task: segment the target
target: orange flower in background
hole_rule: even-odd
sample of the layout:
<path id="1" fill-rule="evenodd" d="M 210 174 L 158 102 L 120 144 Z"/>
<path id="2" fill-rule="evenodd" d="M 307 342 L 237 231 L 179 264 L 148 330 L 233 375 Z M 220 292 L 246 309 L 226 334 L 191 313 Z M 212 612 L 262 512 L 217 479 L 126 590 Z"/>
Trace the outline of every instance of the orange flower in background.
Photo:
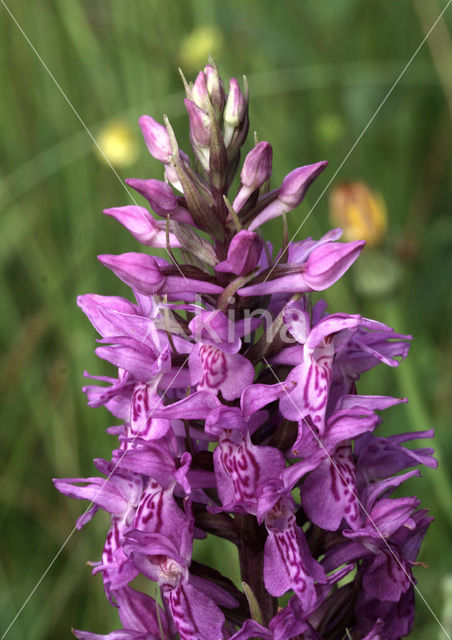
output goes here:
<path id="1" fill-rule="evenodd" d="M 387 229 L 387 211 L 383 197 L 369 188 L 365 183 L 356 181 L 340 183 L 333 188 L 330 197 L 330 218 L 333 224 L 340 227 L 344 230 L 344 239 L 351 241 L 359 239 L 365 239 L 368 246 L 375 247 L 382 243 Z"/>

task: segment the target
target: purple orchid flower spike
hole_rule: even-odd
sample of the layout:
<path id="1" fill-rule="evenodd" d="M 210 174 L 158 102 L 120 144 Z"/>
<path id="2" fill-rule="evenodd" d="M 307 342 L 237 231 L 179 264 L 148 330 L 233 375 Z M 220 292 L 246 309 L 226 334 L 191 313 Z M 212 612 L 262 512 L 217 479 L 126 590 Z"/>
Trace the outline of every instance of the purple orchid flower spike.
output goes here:
<path id="1" fill-rule="evenodd" d="M 89 407 L 105 407 L 116 419 L 106 430 L 115 440 L 111 459 L 94 461 L 102 477 L 55 479 L 55 487 L 66 496 L 91 502 L 76 523 L 81 529 L 102 509 L 111 520 L 100 560 L 90 564 L 102 577 L 107 598 L 118 610 L 122 629 L 103 634 L 73 630 L 79 640 L 302 640 L 398 640 L 410 632 L 414 618 L 414 586 L 418 552 L 431 520 L 415 496 L 404 496 L 400 489 L 406 480 L 420 476 L 417 466 L 436 467 L 431 446 L 409 448 L 411 439 L 432 439 L 432 430 L 384 436 L 380 429 L 383 411 L 404 403 L 407 399 L 359 393 L 359 377 L 380 363 L 395 368 L 407 357 L 411 337 L 359 314 L 329 313 L 325 302 L 312 296 L 334 285 L 353 264 L 365 246 L 363 241 L 341 242 L 341 229 L 330 230 L 320 238 L 269 244 L 261 237 L 260 226 L 295 209 L 328 163 L 321 161 L 296 168 L 272 189 L 273 149 L 267 141 L 257 142 L 239 166 L 249 127 L 247 83 L 231 79 L 227 93 L 212 59 L 191 84 L 184 79 L 192 158 L 181 149 L 166 116 L 163 125 L 147 115 L 139 119 L 148 152 L 162 165 L 165 180 L 131 178 L 125 182 L 150 204 L 150 210 L 136 204 L 108 208 L 104 213 L 124 226 L 145 249 L 118 255 L 99 255 L 99 261 L 131 288 L 131 299 L 93 294 L 79 296 L 77 303 L 99 334 L 96 355 L 116 369 L 111 375 L 85 375 L 94 381 L 84 387 Z M 236 547 L 243 590 L 198 556 L 206 538 L 220 537 Z M 130 585 L 137 579 L 159 591 L 162 606 Z M 151 254 L 153 249 L 166 250 L 166 258 Z"/>

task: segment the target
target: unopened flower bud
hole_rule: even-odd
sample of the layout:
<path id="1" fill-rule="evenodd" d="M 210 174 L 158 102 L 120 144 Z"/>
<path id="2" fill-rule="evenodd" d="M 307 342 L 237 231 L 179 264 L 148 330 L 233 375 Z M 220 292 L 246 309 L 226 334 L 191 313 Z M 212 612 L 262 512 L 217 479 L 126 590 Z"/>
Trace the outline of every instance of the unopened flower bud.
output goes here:
<path id="1" fill-rule="evenodd" d="M 145 208 L 138 206 L 130 205 L 128 206 L 105 209 L 103 213 L 116 219 L 141 243 L 145 245 L 157 248 L 165 248 L 167 244 L 165 221 L 156 221 Z M 169 243 L 171 247 L 177 248 L 181 246 L 172 232 L 169 235 Z"/>
<path id="2" fill-rule="evenodd" d="M 147 115 L 139 117 L 139 123 L 148 149 L 152 156 L 163 163 L 168 163 L 172 150 L 170 139 L 166 127 L 157 122 L 151 117 Z"/>
<path id="3" fill-rule="evenodd" d="M 263 246 L 262 241 L 256 233 L 245 230 L 242 230 L 234 236 L 231 241 L 228 252 L 227 260 L 219 263 L 215 266 L 216 271 L 223 272 L 233 273 L 238 276 L 246 275 L 255 269 L 261 254 Z"/>
<path id="4" fill-rule="evenodd" d="M 366 242 L 358 242 L 344 243 L 332 242 L 320 245 L 310 253 L 305 263 L 299 264 L 299 269 L 294 269 L 293 265 L 276 267 L 273 271 L 273 279 L 267 278 L 256 284 L 251 284 L 238 290 L 238 294 L 243 297 L 281 293 L 295 293 L 324 290 L 333 285 L 349 268 L 358 257 Z"/>
<path id="5" fill-rule="evenodd" d="M 168 215 L 174 219 L 181 222 L 185 222 L 189 224 L 193 223 L 189 212 L 180 205 L 176 196 L 169 185 L 158 180 L 152 179 L 143 180 L 137 179 L 126 179 L 126 183 L 134 189 L 148 201 L 151 207 L 156 214 L 166 218 Z"/>
<path id="6" fill-rule="evenodd" d="M 377 246 L 382 242 L 387 226 L 387 213 L 385 203 L 381 195 L 374 192 L 363 182 L 350 182 L 336 185 L 331 192 L 330 201 L 330 219 L 344 230 L 344 236 L 346 240 L 366 239 L 368 246 Z"/>
<path id="7" fill-rule="evenodd" d="M 304 268 L 303 277 L 310 289 L 316 291 L 323 290 L 333 285 L 345 273 L 358 257 L 365 245 L 365 241 L 357 241 L 348 243 L 335 242 L 323 244 L 312 251 L 309 255 Z"/>
<path id="8" fill-rule="evenodd" d="M 262 141 L 257 144 L 247 155 L 244 161 L 241 173 L 241 181 L 243 185 L 254 190 L 258 188 L 271 177 L 272 169 L 272 147 L 268 142 Z"/>
<path id="9" fill-rule="evenodd" d="M 268 142 L 262 141 L 257 144 L 247 155 L 244 161 L 241 173 L 241 180 L 242 186 L 235 199 L 233 205 L 234 211 L 239 212 L 252 193 L 258 189 L 270 178 L 272 171 L 272 147 Z"/>
<path id="10" fill-rule="evenodd" d="M 217 116 L 220 116 L 223 110 L 225 103 L 225 96 L 223 84 L 218 72 L 217 68 L 211 65 L 207 65 L 204 69 L 206 84 L 208 95 L 213 106 Z"/>
<path id="11" fill-rule="evenodd" d="M 98 256 L 98 260 L 105 266 L 112 270 L 118 278 L 131 287 L 144 295 L 151 295 L 158 292 L 165 285 L 165 292 L 169 294 L 184 292 L 193 292 L 217 294 L 222 292 L 223 288 L 214 283 L 199 280 L 195 278 L 187 278 L 182 275 L 164 275 L 165 261 L 142 253 L 129 252 L 119 255 L 104 254 Z"/>
<path id="12" fill-rule="evenodd" d="M 238 127 L 242 121 L 246 112 L 246 102 L 239 85 L 236 79 L 231 78 L 229 86 L 229 91 L 225 106 L 223 118 L 224 118 L 224 122 L 234 128 Z"/>
<path id="13" fill-rule="evenodd" d="M 98 260 L 105 266 L 112 270 L 118 278 L 131 287 L 146 295 L 150 295 L 157 292 L 165 282 L 165 277 L 161 274 L 157 260 L 154 257 L 141 253 L 130 252 L 119 255 L 106 254 L 98 256 Z"/>
<path id="14" fill-rule="evenodd" d="M 194 143 L 203 147 L 209 147 L 211 136 L 211 124 L 210 117 L 192 101 L 186 98 L 184 100 L 187 110 L 190 122 L 190 130 Z"/>
<path id="15" fill-rule="evenodd" d="M 209 100 L 209 96 L 206 84 L 206 78 L 204 73 L 200 71 L 197 76 L 193 84 L 192 91 L 192 96 L 193 100 L 198 107 L 207 113 Z"/>
<path id="16" fill-rule="evenodd" d="M 300 204 L 304 197 L 310 185 L 326 167 L 328 163 L 327 160 L 297 168 L 288 174 L 283 180 L 279 190 L 277 199 L 273 201 L 264 209 L 254 219 L 249 226 L 249 230 L 254 230 L 265 222 L 290 211 Z"/>
<path id="17" fill-rule="evenodd" d="M 324 161 L 297 168 L 291 172 L 283 179 L 278 197 L 278 199 L 288 207 L 292 209 L 299 205 L 303 199 L 310 184 L 314 181 L 327 165 L 328 161 Z"/>

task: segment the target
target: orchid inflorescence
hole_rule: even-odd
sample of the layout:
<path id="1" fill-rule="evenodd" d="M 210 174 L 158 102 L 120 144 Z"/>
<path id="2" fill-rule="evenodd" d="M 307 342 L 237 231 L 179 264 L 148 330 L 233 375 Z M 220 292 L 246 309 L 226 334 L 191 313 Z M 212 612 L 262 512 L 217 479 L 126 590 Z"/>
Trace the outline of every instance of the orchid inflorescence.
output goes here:
<path id="1" fill-rule="evenodd" d="M 93 573 L 101 572 L 107 597 L 118 610 L 123 629 L 105 635 L 73 630 L 81 640 L 182 640 L 397 639 L 408 634 L 413 624 L 415 583 L 411 569 L 431 519 L 415 497 L 390 497 L 406 479 L 419 475 L 417 465 L 437 466 L 430 448 L 407 449 L 406 441 L 432 437 L 431 431 L 382 437 L 377 430 L 383 420 L 376 412 L 406 401 L 395 397 L 358 395 L 355 385 L 361 374 L 381 363 L 395 368 L 407 355 L 411 336 L 399 334 L 385 324 L 356 315 L 326 312 L 326 303 L 311 296 L 333 285 L 360 255 L 364 242 L 340 243 L 341 229 L 333 229 L 319 240 L 287 241 L 287 226 L 282 248 L 276 252 L 260 233 L 261 225 L 296 208 L 327 162 L 300 167 L 288 174 L 277 189 L 269 189 L 273 150 L 268 142 L 258 140 L 244 159 L 235 196 L 229 195 L 248 133 L 248 91 L 231 78 L 227 96 L 213 60 L 191 85 L 184 81 L 194 163 L 178 146 L 172 127 L 144 115 L 139 122 L 150 154 L 164 165 L 165 181 L 132 179 L 125 182 L 148 201 L 157 218 L 138 204 L 107 209 L 143 246 L 166 250 L 166 259 L 141 252 L 99 256 L 99 260 L 132 289 L 136 301 L 91 294 L 80 296 L 78 303 L 101 336 L 96 354 L 118 368 L 117 378 L 88 376 L 106 384 L 85 386 L 89 407 L 105 406 L 122 424 L 107 429 L 120 442 L 109 460 L 95 459 L 95 466 L 103 476 L 54 480 L 59 492 L 92 502 L 76 524 L 81 529 L 100 508 L 112 516 L 101 560 L 95 564 Z M 237 546 L 243 589 L 212 567 L 192 559 L 193 540 L 205 540 L 207 535 L 221 537 Z M 141 573 L 158 592 L 157 600 L 130 585 Z"/>

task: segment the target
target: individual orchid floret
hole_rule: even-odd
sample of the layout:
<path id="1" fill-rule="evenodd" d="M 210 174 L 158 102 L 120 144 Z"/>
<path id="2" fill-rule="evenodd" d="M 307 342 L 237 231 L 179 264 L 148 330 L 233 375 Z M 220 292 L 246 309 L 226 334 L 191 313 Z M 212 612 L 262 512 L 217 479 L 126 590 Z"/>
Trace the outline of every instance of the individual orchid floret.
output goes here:
<path id="1" fill-rule="evenodd" d="M 164 345 L 159 352 L 156 345 L 144 344 L 140 341 L 133 338 L 119 336 L 100 340 L 103 345 L 96 348 L 95 353 L 101 358 L 106 360 L 126 372 L 137 380 L 144 382 L 156 382 L 164 389 L 185 387 L 189 382 L 188 372 L 172 364 L 171 360 L 170 345 Z"/>
<path id="2" fill-rule="evenodd" d="M 185 502 L 185 514 L 173 503 L 178 514 L 177 519 L 173 517 L 161 518 L 155 513 L 154 523 L 150 530 L 146 521 L 146 531 L 138 529 L 128 532 L 125 550 L 136 566 L 145 576 L 159 584 L 164 599 L 179 633 L 181 640 L 215 640 L 222 637 L 222 629 L 225 618 L 214 598 L 224 606 L 234 607 L 238 603 L 220 589 L 212 589 L 211 595 L 207 595 L 207 588 L 202 579 L 192 577 L 189 572 L 193 535 L 194 520 L 190 513 L 190 504 Z"/>
<path id="3" fill-rule="evenodd" d="M 227 259 L 218 263 L 215 267 L 216 271 L 221 272 L 232 273 L 238 276 L 246 275 L 252 272 L 256 268 L 263 250 L 263 245 L 262 241 L 256 233 L 245 230 L 240 230 L 232 239 L 228 251 Z"/>
<path id="4" fill-rule="evenodd" d="M 80 308 L 87 316 L 94 327 L 102 337 L 116 336 L 124 330 L 124 326 L 121 326 L 121 319 L 127 318 L 132 325 L 135 318 L 139 316 L 137 306 L 125 299 L 117 296 L 104 296 L 93 294 L 86 294 L 77 297 L 77 304 Z"/>
<path id="5" fill-rule="evenodd" d="M 124 552 L 124 535 L 130 526 L 130 522 L 126 525 L 120 519 L 113 517 L 109 531 L 108 531 L 100 562 L 92 562 L 88 563 L 93 567 L 92 575 L 101 574 L 106 595 L 111 604 L 114 604 L 116 592 L 126 586 L 136 578 L 139 572 Z"/>
<path id="6" fill-rule="evenodd" d="M 260 497 L 257 515 L 260 521 L 264 520 L 268 533 L 265 545 L 264 572 L 264 578 L 266 587 L 271 594 L 278 597 L 291 590 L 296 594 L 302 605 L 303 610 L 309 610 L 316 600 L 315 582 L 323 583 L 327 582 L 326 574 L 320 564 L 313 559 L 309 551 L 302 529 L 296 524 L 295 509 L 295 503 L 289 491 L 277 483 L 264 488 Z"/>
<path id="7" fill-rule="evenodd" d="M 433 430 L 424 431 L 393 435 L 386 438 L 380 437 L 370 438 L 366 436 L 361 437 L 356 444 L 355 452 L 357 459 L 358 482 L 362 483 L 371 480 L 379 480 L 397 473 L 401 471 L 421 464 L 429 468 L 437 468 L 438 462 L 433 456 L 434 450 L 428 447 L 412 450 L 400 445 L 408 441 L 429 438 L 433 438 Z"/>
<path id="8" fill-rule="evenodd" d="M 142 116 L 139 121 L 147 147 L 152 156 L 159 161 L 164 164 L 165 174 L 169 182 L 180 192 L 183 190 L 178 177 L 171 164 L 172 159 L 175 152 L 167 127 L 157 122 L 149 116 Z M 183 151 L 179 151 L 179 156 L 184 163 L 189 163 L 189 158 Z"/>
<path id="9" fill-rule="evenodd" d="M 77 499 L 88 499 L 99 508 L 103 509 L 117 518 L 120 518 L 123 523 L 130 523 L 140 498 L 143 488 L 142 478 L 133 474 L 116 470 L 111 463 L 101 460 L 96 460 L 96 466 L 108 477 L 108 481 L 99 477 L 54 479 L 55 486 L 61 493 Z"/>
<path id="10" fill-rule="evenodd" d="M 156 214 L 164 218 L 170 217 L 170 219 L 189 224 L 194 224 L 189 211 L 180 204 L 171 187 L 167 184 L 158 180 L 151 179 L 147 180 L 127 179 L 126 183 L 134 189 L 148 201 L 151 207 Z M 114 210 L 106 210 L 109 212 Z"/>
<path id="11" fill-rule="evenodd" d="M 224 510 L 242 513 L 256 514 L 258 489 L 262 485 L 278 477 L 284 467 L 284 459 L 280 451 L 274 447 L 253 445 L 247 423 L 237 408 L 220 407 L 211 412 L 206 420 L 206 430 L 210 433 L 218 433 L 218 446 L 214 453 L 214 465 L 217 482 L 217 490 Z"/>
<path id="12" fill-rule="evenodd" d="M 208 412 L 205 419 L 205 431 L 218 438 L 218 446 L 214 453 L 214 465 L 219 496 L 224 508 L 238 512 L 257 514 L 259 492 L 264 485 L 277 479 L 284 468 L 284 458 L 278 449 L 268 446 L 256 446 L 251 441 L 251 435 L 266 418 L 266 413 L 261 411 L 264 406 L 280 398 L 287 389 L 282 385 L 260 385 L 256 384 L 247 387 L 241 395 L 240 409 L 218 406 Z"/>
<path id="13" fill-rule="evenodd" d="M 124 282 L 144 294 L 151 295 L 161 289 L 165 281 L 165 277 L 161 274 L 160 266 L 155 258 L 144 254 L 131 252 L 129 253 L 116 256 L 107 254 L 98 256 L 99 261 L 105 266 L 109 268 Z"/>
<path id="14" fill-rule="evenodd" d="M 116 296 L 101 296 L 93 294 L 88 294 L 77 297 L 77 304 L 88 317 L 95 328 L 103 338 L 129 338 L 139 342 L 145 346 L 157 351 L 160 356 L 168 345 L 168 336 L 162 328 L 164 324 L 159 317 L 164 305 L 157 303 L 149 305 L 148 309 L 144 310 L 124 299 Z M 181 353 L 187 350 L 187 343 L 177 336 L 175 340 Z M 133 380 L 127 382 L 133 386 Z M 154 359 L 158 357 L 157 352 Z"/>
<path id="15" fill-rule="evenodd" d="M 73 634 L 80 640 L 157 640 L 162 637 L 162 632 L 168 640 L 175 637 L 172 623 L 167 614 L 150 596 L 129 587 L 124 587 L 115 591 L 115 600 L 123 630 L 112 632 L 106 635 L 102 635 L 74 629 Z"/>
<path id="16" fill-rule="evenodd" d="M 406 635 L 412 624 L 412 612 L 409 607 L 407 617 L 405 608 L 407 601 L 412 600 L 414 583 L 410 566 L 415 560 L 420 542 L 431 520 L 424 521 L 422 512 L 415 510 L 419 501 L 415 498 L 378 498 L 385 492 L 392 490 L 408 478 L 419 473 L 415 471 L 385 481 L 370 487 L 368 492 L 363 497 L 363 505 L 367 515 L 365 525 L 356 531 L 343 531 L 349 541 L 328 552 L 322 564 L 327 571 L 334 566 L 364 559 L 359 568 L 359 575 L 362 582 L 362 589 L 357 607 L 359 611 L 365 602 L 372 607 L 372 614 L 368 608 L 366 615 L 371 620 L 368 628 L 379 619 L 386 608 L 388 613 L 393 609 L 393 613 L 405 609 L 405 613 L 394 629 L 385 622 L 385 638 L 395 640 L 401 636 L 397 632 L 401 621 L 405 630 L 401 635 Z"/>
<path id="17" fill-rule="evenodd" d="M 287 262 L 295 264 L 304 263 L 307 259 L 310 253 L 315 249 L 323 245 L 337 241 L 342 237 L 343 233 L 342 229 L 337 228 L 330 230 L 326 233 L 318 240 L 314 240 L 310 237 L 300 241 L 291 242 L 287 250 Z"/>
<path id="18" fill-rule="evenodd" d="M 93 573 L 101 572 L 107 597 L 111 600 L 113 590 L 123 587 L 136 577 L 137 572 L 124 553 L 122 548 L 123 536 L 131 526 L 143 491 L 143 478 L 130 472 L 116 470 L 112 464 L 99 459 L 95 465 L 109 478 L 88 478 L 58 479 L 54 480 L 55 487 L 62 493 L 74 498 L 90 500 L 94 506 L 78 520 L 76 527 L 80 528 L 88 522 L 99 508 L 104 510 L 112 515 L 112 523 L 105 543 L 101 562 L 93 563 L 94 568 Z"/>
<path id="19" fill-rule="evenodd" d="M 325 161 L 297 168 L 288 174 L 283 180 L 276 199 L 255 217 L 249 226 L 249 230 L 254 230 L 266 222 L 292 210 L 301 203 L 310 185 L 326 167 L 328 163 Z"/>
<path id="20" fill-rule="evenodd" d="M 112 378 L 108 376 L 94 376 L 85 371 L 84 376 L 91 379 L 108 383 L 110 384 L 106 386 L 94 385 L 85 385 L 81 390 L 87 395 L 87 405 L 92 408 L 103 406 L 114 416 L 120 420 L 124 420 L 128 415 L 130 411 L 130 401 L 133 389 L 133 382 L 132 378 L 128 372 L 123 370 L 118 373 L 118 378 Z"/>
<path id="21" fill-rule="evenodd" d="M 311 290 L 316 291 L 322 290 L 331 286 L 344 274 L 357 258 L 363 248 L 365 243 L 360 241 L 352 243 L 331 243 L 331 245 L 322 245 L 313 250 L 307 259 L 304 277 L 307 284 Z"/>
<path id="22" fill-rule="evenodd" d="M 104 210 L 105 214 L 115 218 L 128 229 L 131 233 L 141 244 L 156 248 L 167 248 L 168 246 L 172 248 L 180 248 L 180 244 L 173 232 L 167 235 L 165 222 L 161 221 L 155 221 L 154 219 L 145 208 L 138 206 L 124 206 Z"/>
<path id="23" fill-rule="evenodd" d="M 279 293 L 293 293 L 319 291 L 329 288 L 343 275 L 358 257 L 364 246 L 365 242 L 354 242 L 350 243 L 330 243 L 314 249 L 309 255 L 305 263 L 296 266 L 283 264 L 275 266 L 261 273 L 247 286 L 238 290 L 239 296 L 246 297 Z"/>
<path id="24" fill-rule="evenodd" d="M 223 84 L 215 64 L 208 64 L 203 71 L 199 72 L 193 84 L 188 84 L 182 74 L 187 96 L 190 99 L 201 109 L 208 114 L 211 105 L 217 119 L 221 119 L 225 102 L 225 97 Z"/>
<path id="25" fill-rule="evenodd" d="M 390 327 L 382 323 L 371 320 L 367 318 L 363 318 L 361 325 L 356 333 L 336 358 L 331 389 L 330 404 L 335 405 L 343 395 L 355 392 L 355 384 L 363 373 L 382 363 L 392 367 L 398 367 L 408 354 L 411 336 L 397 333 Z"/>
<path id="26" fill-rule="evenodd" d="M 240 354 L 241 341 L 239 336 L 235 334 L 234 329 L 227 317 L 219 311 L 213 312 L 202 312 L 191 321 L 189 328 L 197 341 L 189 357 L 189 366 L 192 385 L 196 385 L 197 390 L 205 389 L 216 393 L 221 392 L 225 400 L 232 400 L 240 396 L 242 392 L 254 380 L 254 369 L 249 360 Z"/>
<path id="27" fill-rule="evenodd" d="M 290 420 L 299 421 L 309 416 L 318 432 L 323 434 L 325 415 L 332 376 L 333 361 L 335 354 L 339 350 L 344 340 L 349 340 L 362 321 L 359 315 L 334 314 L 326 317 L 311 329 L 309 317 L 306 311 L 294 303 L 287 307 L 284 316 L 285 323 L 293 337 L 303 345 L 302 363 L 293 368 L 286 380 L 297 383 L 292 392 L 283 397 L 280 402 L 281 413 Z"/>
<path id="28" fill-rule="evenodd" d="M 370 402 L 364 395 L 358 402 L 357 406 L 341 409 L 328 419 L 326 435 L 318 442 L 310 431 L 308 424 L 304 424 L 296 446 L 307 457 L 323 453 L 323 462 L 311 472 L 302 484 L 301 493 L 302 506 L 310 520 L 323 529 L 336 531 L 344 520 L 354 531 L 362 525 L 362 513 L 359 496 L 363 487 L 372 479 L 370 456 L 375 449 L 372 444 L 381 441 L 372 434 L 380 419 L 369 407 L 380 410 L 398 403 L 403 400 L 387 397 L 369 397 Z M 410 460 L 410 452 L 399 447 L 399 460 L 405 462 L 395 467 L 387 467 L 383 477 L 423 462 L 424 458 L 413 453 L 413 460 Z M 291 486 L 297 476 L 297 463 L 284 478 Z M 360 466 L 356 459 L 367 453 L 366 462 Z M 353 439 L 358 439 L 353 452 L 351 443 Z M 431 458 L 425 457 L 426 464 L 431 465 Z"/>
<path id="29" fill-rule="evenodd" d="M 116 255 L 102 255 L 98 256 L 99 261 L 113 271 L 118 278 L 144 295 L 151 295 L 158 292 L 164 288 L 166 293 L 173 294 L 183 294 L 188 292 L 214 294 L 219 294 L 224 289 L 217 284 L 191 278 L 187 278 L 176 268 L 168 266 L 166 262 L 145 254 L 131 252 L 126 254 Z"/>

